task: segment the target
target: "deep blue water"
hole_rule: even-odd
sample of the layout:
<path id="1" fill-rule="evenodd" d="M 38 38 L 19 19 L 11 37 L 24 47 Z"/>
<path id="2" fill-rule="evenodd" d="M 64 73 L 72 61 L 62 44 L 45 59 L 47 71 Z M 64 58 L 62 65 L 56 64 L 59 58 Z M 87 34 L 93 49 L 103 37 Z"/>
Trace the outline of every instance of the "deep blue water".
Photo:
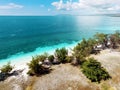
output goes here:
<path id="1" fill-rule="evenodd" d="M 110 33 L 114 32 L 116 30 L 120 30 L 120 17 L 116 17 L 98 16 L 0 16 L 0 59 L 8 58 L 12 55 L 14 55 L 17 53 L 21 53 L 19 52 L 26 53 L 32 52 L 35 51 L 38 46 L 43 53 L 46 47 L 51 47 L 54 45 L 58 45 L 58 47 L 63 43 L 71 44 L 74 42 L 80 41 L 83 38 L 88 38 L 92 36 L 97 32 Z"/>

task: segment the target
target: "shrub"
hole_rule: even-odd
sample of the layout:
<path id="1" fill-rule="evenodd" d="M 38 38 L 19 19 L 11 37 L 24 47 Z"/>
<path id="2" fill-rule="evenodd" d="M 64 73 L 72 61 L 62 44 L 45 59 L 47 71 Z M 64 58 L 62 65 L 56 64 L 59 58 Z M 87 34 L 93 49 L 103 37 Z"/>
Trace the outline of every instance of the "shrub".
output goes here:
<path id="1" fill-rule="evenodd" d="M 3 73 L 7 73 L 6 74 L 10 72 L 13 68 L 10 64 L 10 62 L 9 62 L 1 68 L 1 72 Z"/>
<path id="2" fill-rule="evenodd" d="M 54 61 L 54 56 L 52 55 L 51 54 L 48 58 L 49 61 L 52 62 Z"/>
<path id="3" fill-rule="evenodd" d="M 93 39 L 87 39 L 89 40 L 83 39 L 81 43 L 77 43 L 79 44 L 75 47 L 74 47 L 73 51 L 74 51 L 73 55 L 79 60 L 82 62 L 84 59 L 84 58 L 88 56 L 92 53 L 94 45 L 96 44 L 96 41 Z"/>
<path id="4" fill-rule="evenodd" d="M 99 43 L 105 43 L 105 41 L 107 38 L 107 34 L 101 33 L 96 33 L 94 36 L 94 37 L 98 42 Z"/>
<path id="5" fill-rule="evenodd" d="M 98 83 L 102 80 L 106 80 L 110 78 L 110 76 L 107 71 L 103 68 L 99 62 L 98 62 L 93 58 L 89 58 L 89 59 L 85 61 L 82 65 L 82 71 L 86 76 L 86 77 L 92 81 L 93 82 L 98 82 Z"/>
<path id="6" fill-rule="evenodd" d="M 120 43 L 120 31 L 116 31 L 115 33 L 110 36 L 113 36 L 114 40 L 116 43 Z"/>
<path id="7" fill-rule="evenodd" d="M 65 59 L 67 63 L 71 63 L 74 58 L 73 56 L 66 56 L 66 59 Z"/>
<path id="8" fill-rule="evenodd" d="M 110 47 L 114 49 L 117 48 L 117 44 L 120 44 L 120 31 L 116 31 L 115 33 L 110 35 L 109 38 L 110 38 L 111 46 Z"/>
<path id="9" fill-rule="evenodd" d="M 34 58 L 35 60 L 43 62 L 47 57 L 46 54 L 41 54 L 43 55 L 36 55 Z"/>
<path id="10" fill-rule="evenodd" d="M 31 63 L 28 63 L 29 70 L 27 74 L 32 75 L 39 75 L 48 73 L 50 70 L 49 68 L 45 68 L 42 64 L 43 63 L 39 63 L 41 62 L 37 59 L 33 57 L 31 61 L 29 62 Z"/>
<path id="11" fill-rule="evenodd" d="M 32 58 L 32 62 L 31 60 L 29 64 L 28 62 L 29 69 L 30 69 L 28 74 L 31 74 L 29 73 L 34 74 L 38 74 L 39 72 L 39 63 L 38 58 L 37 60 L 35 56 L 35 59 L 33 56 Z"/>
<path id="12" fill-rule="evenodd" d="M 68 54 L 68 50 L 64 48 L 60 48 L 62 49 L 56 49 L 55 54 L 56 57 L 58 57 L 58 60 L 62 63 L 66 63 L 66 57 Z"/>

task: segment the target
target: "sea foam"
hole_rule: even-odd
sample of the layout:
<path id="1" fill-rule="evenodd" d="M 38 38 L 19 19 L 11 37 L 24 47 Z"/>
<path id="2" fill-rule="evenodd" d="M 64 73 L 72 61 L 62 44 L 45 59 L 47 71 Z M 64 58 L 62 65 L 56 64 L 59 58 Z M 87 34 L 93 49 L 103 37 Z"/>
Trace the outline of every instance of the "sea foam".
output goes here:
<path id="1" fill-rule="evenodd" d="M 47 53 L 50 55 L 50 54 L 54 54 L 54 53 L 57 48 L 61 48 L 65 47 L 67 49 L 71 49 L 80 41 L 76 42 L 74 40 L 71 44 L 65 43 L 63 43 L 56 45 L 51 46 L 41 47 L 36 48 L 33 52 L 26 53 L 22 52 L 20 52 L 5 59 L 1 59 L 0 62 L 0 66 L 1 66 L 7 63 L 8 62 L 14 63 L 15 62 L 19 62 L 17 63 L 24 61 L 29 62 L 32 58 L 32 56 L 38 55 L 42 54 Z"/>

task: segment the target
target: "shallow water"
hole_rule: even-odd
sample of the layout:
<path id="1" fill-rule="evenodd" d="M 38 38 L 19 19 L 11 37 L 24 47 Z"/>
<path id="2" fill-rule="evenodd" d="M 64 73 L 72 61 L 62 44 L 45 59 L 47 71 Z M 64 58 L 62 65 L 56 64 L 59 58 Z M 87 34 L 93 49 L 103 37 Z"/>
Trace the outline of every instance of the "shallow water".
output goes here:
<path id="1" fill-rule="evenodd" d="M 31 56 L 45 52 L 51 52 L 53 51 L 57 48 L 64 47 L 71 47 L 73 46 L 79 41 L 83 38 L 88 38 L 94 35 L 96 32 L 111 33 L 115 31 L 120 29 L 120 18 L 118 17 L 97 16 L 0 16 L 0 58 L 1 62 L 11 60 L 12 58 L 16 58 L 26 56 Z"/>

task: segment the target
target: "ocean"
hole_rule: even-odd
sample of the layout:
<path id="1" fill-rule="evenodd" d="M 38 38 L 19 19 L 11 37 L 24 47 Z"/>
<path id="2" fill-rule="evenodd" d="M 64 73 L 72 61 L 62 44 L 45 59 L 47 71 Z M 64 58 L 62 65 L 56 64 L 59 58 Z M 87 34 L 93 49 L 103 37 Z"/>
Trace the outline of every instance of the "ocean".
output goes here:
<path id="1" fill-rule="evenodd" d="M 52 52 L 57 48 L 61 48 L 64 47 L 69 48 L 75 46 L 77 42 L 78 42 L 83 39 L 81 38 L 87 38 L 85 39 L 92 37 L 96 32 L 111 33 L 112 33 L 117 30 L 120 30 L 120 17 L 100 16 L 0 16 L 0 63 L 9 61 L 13 59 L 13 58 L 17 60 L 16 58 L 20 57 L 24 57 L 28 56 L 31 57 L 35 55 L 44 53 L 45 52 L 51 53 Z"/>

